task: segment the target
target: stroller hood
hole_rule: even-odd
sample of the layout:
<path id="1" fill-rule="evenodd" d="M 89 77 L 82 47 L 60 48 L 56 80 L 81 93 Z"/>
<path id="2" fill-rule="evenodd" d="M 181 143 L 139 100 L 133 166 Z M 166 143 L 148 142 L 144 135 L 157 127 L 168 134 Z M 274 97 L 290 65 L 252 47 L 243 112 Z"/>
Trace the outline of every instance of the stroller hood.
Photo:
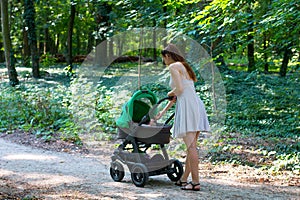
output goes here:
<path id="1" fill-rule="evenodd" d="M 153 92 L 145 90 L 137 90 L 132 96 L 128 102 L 122 107 L 122 111 L 121 116 L 117 119 L 116 124 L 118 127 L 123 128 L 129 128 L 132 122 L 136 122 L 137 123 L 141 121 L 143 117 L 144 116 L 148 113 L 152 105 L 155 105 L 158 101 L 156 96 Z M 150 101 L 150 105 L 144 101 L 141 100 L 143 99 L 147 99 Z"/>

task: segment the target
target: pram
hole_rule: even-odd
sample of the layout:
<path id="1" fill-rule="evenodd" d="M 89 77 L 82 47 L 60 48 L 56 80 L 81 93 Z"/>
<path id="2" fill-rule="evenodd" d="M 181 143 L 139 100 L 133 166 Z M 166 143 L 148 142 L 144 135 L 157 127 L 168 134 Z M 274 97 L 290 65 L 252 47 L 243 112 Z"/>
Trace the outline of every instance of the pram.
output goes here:
<path id="1" fill-rule="evenodd" d="M 176 159 L 170 159 L 164 146 L 170 142 L 170 130 L 172 126 L 168 124 L 174 116 L 174 114 L 170 116 L 164 124 L 157 123 L 154 125 L 148 125 L 152 117 L 156 114 L 158 105 L 166 100 L 170 100 L 170 97 L 163 98 L 159 102 L 153 92 L 140 90 L 135 92 L 129 101 L 123 106 L 120 118 L 116 121 L 118 129 L 118 138 L 123 140 L 123 143 L 118 146 L 111 157 L 110 175 L 114 181 L 121 182 L 125 175 L 123 164 L 126 164 L 131 174 L 131 181 L 138 187 L 144 187 L 150 176 L 166 174 L 171 181 L 178 181 L 181 177 L 183 173 L 183 167 L 181 162 Z M 151 147 L 158 147 L 162 154 L 158 153 L 152 156 L 152 157 L 147 154 L 147 150 Z"/>

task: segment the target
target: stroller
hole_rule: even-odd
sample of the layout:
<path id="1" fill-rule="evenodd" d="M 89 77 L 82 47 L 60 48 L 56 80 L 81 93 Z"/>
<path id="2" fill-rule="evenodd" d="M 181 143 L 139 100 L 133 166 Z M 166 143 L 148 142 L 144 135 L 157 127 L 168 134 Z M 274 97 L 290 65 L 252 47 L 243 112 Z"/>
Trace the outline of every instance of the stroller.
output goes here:
<path id="1" fill-rule="evenodd" d="M 110 175 L 115 182 L 121 182 L 125 175 L 123 164 L 126 164 L 131 174 L 131 179 L 135 186 L 140 187 L 144 187 L 148 180 L 149 176 L 152 176 L 166 174 L 171 181 L 178 181 L 181 177 L 183 173 L 183 167 L 181 162 L 176 159 L 170 159 L 164 146 L 170 142 L 170 130 L 172 126 L 168 124 L 174 116 L 174 114 L 170 116 L 164 124 L 157 123 L 154 125 L 149 125 L 150 119 L 156 114 L 158 105 L 166 100 L 172 99 L 169 97 L 164 98 L 159 101 L 153 92 L 140 90 L 135 92 L 129 101 L 123 106 L 122 113 L 119 119 L 116 121 L 118 129 L 118 138 L 123 140 L 123 143 L 118 146 L 111 157 Z M 161 150 L 162 154 L 158 153 L 152 156 L 149 156 L 146 151 L 154 145 L 159 150 Z"/>

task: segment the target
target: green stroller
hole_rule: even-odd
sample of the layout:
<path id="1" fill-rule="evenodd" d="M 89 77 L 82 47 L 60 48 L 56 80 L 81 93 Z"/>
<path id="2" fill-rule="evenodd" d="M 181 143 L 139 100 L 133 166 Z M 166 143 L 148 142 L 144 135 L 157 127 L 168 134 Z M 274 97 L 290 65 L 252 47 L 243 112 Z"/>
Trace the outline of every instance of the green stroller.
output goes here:
<path id="1" fill-rule="evenodd" d="M 157 123 L 149 125 L 150 121 L 155 115 L 159 104 L 166 100 L 172 100 L 168 97 L 164 98 L 159 101 L 153 92 L 140 90 L 135 92 L 129 101 L 123 106 L 121 115 L 116 122 L 118 129 L 118 138 L 123 140 L 123 141 L 114 152 L 111 158 L 110 174 L 113 180 L 118 182 L 122 181 L 125 175 L 123 164 L 127 166 L 131 174 L 131 181 L 138 187 L 144 187 L 148 180 L 149 176 L 152 176 L 166 174 L 171 181 L 178 181 L 181 177 L 183 173 L 183 167 L 181 162 L 176 159 L 170 159 L 165 148 L 165 144 L 169 144 L 171 135 L 170 130 L 173 126 L 168 124 L 174 116 L 173 113 L 164 124 Z M 158 146 L 162 153 L 155 154 L 151 157 L 147 154 L 147 150 L 154 145 Z"/>

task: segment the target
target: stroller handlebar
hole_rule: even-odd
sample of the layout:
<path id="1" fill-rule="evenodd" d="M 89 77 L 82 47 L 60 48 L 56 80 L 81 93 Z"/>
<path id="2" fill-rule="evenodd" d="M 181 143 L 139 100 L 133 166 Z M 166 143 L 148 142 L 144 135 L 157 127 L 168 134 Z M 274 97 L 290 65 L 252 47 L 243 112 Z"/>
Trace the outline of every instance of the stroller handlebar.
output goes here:
<path id="1" fill-rule="evenodd" d="M 145 123 L 149 121 L 150 121 L 150 116 L 152 116 L 154 111 L 163 101 L 168 100 L 170 101 L 174 99 L 174 96 L 168 96 L 164 98 L 163 98 L 157 102 L 158 103 L 154 105 L 149 111 L 142 119 L 139 123 L 138 125 L 140 126 Z M 171 116 L 165 123 L 166 125 L 174 116 L 174 112 Z"/>

